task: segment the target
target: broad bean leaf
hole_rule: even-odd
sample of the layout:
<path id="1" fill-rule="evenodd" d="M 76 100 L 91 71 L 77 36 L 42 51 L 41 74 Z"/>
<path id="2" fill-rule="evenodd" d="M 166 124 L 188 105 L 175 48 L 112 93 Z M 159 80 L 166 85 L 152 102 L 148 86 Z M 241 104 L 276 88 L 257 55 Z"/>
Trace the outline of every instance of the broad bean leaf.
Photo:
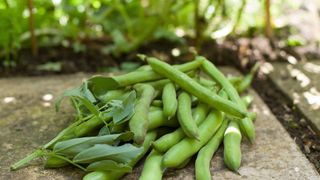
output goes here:
<path id="1" fill-rule="evenodd" d="M 130 162 L 131 160 L 135 158 L 141 153 L 142 153 L 143 149 L 142 147 L 139 148 L 130 144 L 125 144 L 121 146 L 113 146 L 106 144 L 96 144 L 96 145 L 83 151 L 78 154 L 73 158 L 73 162 L 78 163 L 91 163 L 102 160 L 113 160 L 117 162 L 126 163 Z"/>
<path id="2" fill-rule="evenodd" d="M 98 134 L 98 136 L 100 136 L 109 135 L 110 133 L 110 131 L 108 127 L 107 126 L 103 126 L 100 130 Z"/>
<path id="3" fill-rule="evenodd" d="M 88 82 L 86 81 L 84 82 L 83 82 L 81 86 L 74 89 L 67 90 L 61 95 L 56 99 L 55 103 L 55 107 L 58 112 L 60 105 L 62 101 L 65 97 L 76 96 L 84 98 L 88 100 L 89 102 L 94 103 L 96 102 L 96 99 L 90 90 L 88 86 Z"/>
<path id="4" fill-rule="evenodd" d="M 79 96 L 74 96 L 74 98 L 78 99 L 90 112 L 96 116 L 99 116 L 100 112 L 98 108 L 99 107 L 97 107 L 91 102 L 87 99 L 83 97 Z"/>
<path id="5" fill-rule="evenodd" d="M 53 146 L 53 151 L 56 153 L 65 155 L 69 156 L 73 156 L 95 145 L 96 144 L 114 144 L 114 143 L 119 141 L 120 140 L 126 141 L 131 140 L 133 136 L 133 132 L 124 132 L 126 133 L 118 134 L 113 134 L 101 136 L 91 137 L 74 138 L 74 139 L 67 140 L 56 143 L 54 147 Z"/>
<path id="6" fill-rule="evenodd" d="M 132 167 L 127 164 L 121 163 L 115 162 L 117 161 L 109 160 L 104 160 L 100 161 L 94 162 L 88 165 L 90 166 L 87 167 L 87 171 L 117 171 L 126 172 L 128 173 L 132 171 Z"/>
<path id="7" fill-rule="evenodd" d="M 131 91 L 124 99 L 120 106 L 118 100 L 111 101 L 111 103 L 115 104 L 117 105 L 113 105 L 111 110 L 110 113 L 111 113 L 113 117 L 113 121 L 115 125 L 120 124 L 127 121 L 131 118 L 134 113 L 134 109 L 136 100 L 136 93 L 135 91 Z"/>
<path id="8" fill-rule="evenodd" d="M 94 97 L 100 97 L 107 93 L 109 90 L 113 90 L 118 88 L 120 86 L 119 84 L 114 78 L 110 77 L 99 76 L 95 76 L 87 80 L 89 87 L 90 91 L 96 96 Z"/>

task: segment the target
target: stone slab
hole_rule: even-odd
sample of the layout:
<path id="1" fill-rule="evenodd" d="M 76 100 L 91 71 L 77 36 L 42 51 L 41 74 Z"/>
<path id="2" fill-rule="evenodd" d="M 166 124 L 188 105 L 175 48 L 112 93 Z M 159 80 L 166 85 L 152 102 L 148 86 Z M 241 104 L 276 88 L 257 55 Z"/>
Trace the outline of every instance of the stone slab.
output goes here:
<path id="1" fill-rule="evenodd" d="M 55 136 L 59 131 L 72 121 L 72 110 L 68 104 L 64 102 L 64 107 L 62 112 L 56 113 L 52 105 L 52 101 L 44 101 L 43 96 L 47 94 L 51 94 L 55 97 L 66 89 L 80 85 L 82 79 L 90 76 L 85 74 L 43 77 L 0 79 L 0 140 L 1 144 L 0 153 L 0 179 L 11 179 L 46 180 L 53 179 L 57 180 L 68 179 L 79 179 L 83 176 L 82 172 L 72 167 L 57 169 L 43 169 L 39 161 L 35 162 L 29 166 L 14 172 L 10 172 L 9 167 L 12 163 L 21 158 L 35 148 L 45 143 Z M 256 132 L 257 136 L 255 145 L 250 145 L 246 139 L 242 144 L 242 165 L 239 171 L 240 175 L 235 174 L 230 171 L 223 165 L 222 153 L 221 148 L 213 159 L 211 165 L 211 169 L 214 179 L 309 179 L 320 179 L 319 175 L 302 153 L 268 108 L 254 91 L 250 90 L 250 92 L 255 98 L 252 108 L 258 115 L 256 122 Z M 174 171 L 170 170 L 165 173 L 164 179 L 183 179 L 185 180 L 194 179 L 194 167 L 192 162 L 184 169 Z M 133 173 L 124 177 L 123 179 L 137 179 L 144 163 L 140 162 L 139 166 L 135 169 Z M 224 69 L 229 72 L 234 73 L 237 72 L 232 69 Z"/>
<path id="2" fill-rule="evenodd" d="M 272 63 L 273 69 L 269 75 L 270 78 L 275 85 L 290 99 L 309 121 L 313 125 L 313 129 L 320 135 L 320 61 L 314 61 L 300 62 L 296 64 L 284 63 Z"/>

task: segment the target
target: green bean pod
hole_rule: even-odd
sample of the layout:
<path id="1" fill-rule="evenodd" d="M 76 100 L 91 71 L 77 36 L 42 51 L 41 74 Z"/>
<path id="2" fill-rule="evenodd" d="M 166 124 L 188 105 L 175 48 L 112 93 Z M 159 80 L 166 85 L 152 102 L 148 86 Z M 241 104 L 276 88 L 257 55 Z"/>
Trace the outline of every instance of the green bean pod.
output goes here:
<path id="1" fill-rule="evenodd" d="M 162 80 L 158 80 L 144 83 L 147 84 L 151 85 L 157 90 L 163 90 L 164 87 L 169 83 L 170 83 L 172 82 L 168 79 L 160 79 Z M 185 73 L 190 77 L 194 77 L 196 75 L 196 71 L 193 70 Z"/>
<path id="2" fill-rule="evenodd" d="M 162 154 L 154 150 L 152 150 L 146 159 L 144 163 L 143 169 L 139 178 L 139 180 L 161 180 L 163 175 L 163 170 L 161 166 L 162 158 Z"/>
<path id="3" fill-rule="evenodd" d="M 228 120 L 224 120 L 221 126 L 214 136 L 210 139 L 208 143 L 203 147 L 201 149 L 198 153 L 195 164 L 195 171 L 196 179 L 199 180 L 207 180 L 212 179 L 212 177 L 210 171 L 210 163 L 213 156 L 216 151 L 221 143 L 223 139 L 224 135 L 224 133 L 228 125 Z"/>
<path id="4" fill-rule="evenodd" d="M 206 73 L 218 83 L 222 86 L 228 95 L 229 98 L 234 102 L 238 104 L 242 111 L 246 112 L 247 111 L 245 106 L 242 101 L 238 93 L 234 87 L 230 82 L 224 75 L 224 74 L 217 69 L 214 64 L 213 64 L 209 61 L 203 57 L 197 57 L 204 60 L 203 61 L 202 68 L 205 73 Z"/>
<path id="5" fill-rule="evenodd" d="M 242 81 L 238 84 L 237 89 L 238 92 L 240 93 L 244 91 L 249 87 L 252 82 L 256 72 L 257 72 L 258 69 L 260 64 L 258 63 L 256 63 L 252 68 L 250 71 L 250 73 L 245 76 Z"/>
<path id="6" fill-rule="evenodd" d="M 246 107 L 249 107 L 253 101 L 253 96 L 249 95 L 248 95 L 241 97 L 241 98 Z"/>
<path id="7" fill-rule="evenodd" d="M 183 163 L 186 159 L 190 158 L 193 155 L 198 152 L 200 148 L 206 144 L 219 128 L 221 125 L 223 121 L 223 113 L 220 113 L 222 112 L 216 110 L 212 110 L 204 121 L 204 122 L 200 124 L 199 129 L 199 140 L 194 139 L 190 138 L 185 138 L 178 143 L 172 147 L 164 154 L 162 163 L 164 168 L 165 167 L 176 167 Z"/>
<path id="8" fill-rule="evenodd" d="M 159 60 L 155 58 L 147 58 L 147 60 L 151 67 L 152 67 L 154 71 L 166 77 L 171 80 L 177 84 L 183 89 L 189 93 L 195 96 L 201 101 L 206 103 L 210 106 L 215 108 L 226 113 L 237 117 L 242 118 L 246 116 L 247 112 L 235 103 L 220 97 L 208 89 L 204 87 L 194 80 L 182 72 L 166 63 Z M 203 61 L 203 59 L 202 58 L 195 60 L 198 61 Z"/>
<path id="9" fill-rule="evenodd" d="M 69 164 L 68 162 L 60 158 L 55 157 L 51 156 L 48 156 L 45 162 L 44 167 L 47 168 L 58 168 L 63 167 Z"/>
<path id="10" fill-rule="evenodd" d="M 247 117 L 242 119 L 239 123 L 240 128 L 242 133 L 247 137 L 251 144 L 253 144 L 255 140 L 255 127 L 253 123 L 253 118 L 252 120 L 249 116 Z"/>
<path id="11" fill-rule="evenodd" d="M 137 70 L 126 74 L 114 77 L 113 78 L 119 85 L 121 87 L 125 87 L 133 84 L 150 81 L 162 79 L 164 77 L 161 75 L 156 73 L 152 70 L 144 70 L 146 71 L 141 70 Z M 174 67 L 183 72 L 187 72 L 193 70 L 197 68 L 201 65 L 202 61 L 203 60 L 198 60 L 200 61 L 191 61 L 191 62 L 180 65 L 177 65 Z"/>
<path id="12" fill-rule="evenodd" d="M 178 104 L 176 96 L 176 89 L 174 84 L 172 83 L 168 83 L 163 89 L 162 97 L 163 107 L 163 111 L 165 116 L 169 119 L 175 115 L 177 110 Z"/>
<path id="13" fill-rule="evenodd" d="M 236 86 L 240 84 L 240 83 L 243 79 L 243 77 L 241 76 L 229 76 L 231 77 L 227 77 L 228 81 L 234 86 L 236 87 Z"/>
<path id="14" fill-rule="evenodd" d="M 198 139 L 198 129 L 197 125 L 192 116 L 191 101 L 191 97 L 187 93 L 183 92 L 179 95 L 178 100 L 178 112 L 177 114 L 179 123 L 182 129 L 186 135 L 187 136 L 191 138 L 195 138 Z"/>
<path id="15" fill-rule="evenodd" d="M 161 110 L 153 110 L 155 111 L 150 111 L 148 115 L 149 122 L 148 126 L 148 130 L 152 130 L 162 126 L 169 127 L 178 127 L 179 125 L 178 120 L 177 122 L 176 118 L 172 118 L 172 119 L 168 121 L 166 116 L 165 116 L 163 111 Z"/>
<path id="16" fill-rule="evenodd" d="M 118 89 L 114 90 L 111 90 L 106 93 L 103 95 L 97 98 L 104 103 L 106 103 L 110 101 L 111 100 L 117 99 L 121 99 L 125 93 L 125 90 L 123 89 Z"/>
<path id="17" fill-rule="evenodd" d="M 221 85 L 227 93 L 230 99 L 234 102 L 238 104 L 242 111 L 248 112 L 247 111 L 247 109 L 244 103 L 241 99 L 238 93 L 232 84 L 227 79 L 211 62 L 207 60 L 204 60 L 202 67 L 203 70 Z M 254 142 L 255 138 L 255 129 L 253 124 L 250 118 L 245 118 L 240 121 L 240 126 L 242 126 L 243 131 L 245 135 L 249 140 L 252 144 Z"/>
<path id="18" fill-rule="evenodd" d="M 95 171 L 89 173 L 83 177 L 83 180 L 117 180 L 119 179 L 126 174 L 126 172 L 114 171 Z M 144 142 L 142 146 L 143 148 L 143 152 L 138 156 L 130 161 L 128 164 L 133 167 L 148 151 L 150 147 L 152 142 L 156 139 L 157 134 L 156 131 L 151 131 L 149 132 L 148 132 L 145 138 Z"/>
<path id="19" fill-rule="evenodd" d="M 164 135 L 158 139 L 153 143 L 153 148 L 160 152 L 164 153 L 165 152 L 180 141 L 182 139 L 186 136 L 185 135 L 182 129 L 183 128 L 179 128 L 173 132 L 169 133 Z M 205 104 L 200 103 L 195 109 L 193 113 L 193 118 L 197 125 L 201 124 L 205 119 L 207 114 L 208 114 L 209 109 L 207 105 Z"/>
<path id="20" fill-rule="evenodd" d="M 94 118 L 88 119 L 90 120 L 84 122 L 78 126 L 74 128 L 73 134 L 74 132 L 74 137 L 80 137 L 85 135 L 91 132 L 104 123 L 102 119 L 96 116 L 92 117 Z M 111 116 L 104 119 L 105 122 L 109 122 L 111 120 Z M 71 138 L 73 138 L 72 136 Z"/>
<path id="21" fill-rule="evenodd" d="M 133 136 L 134 141 L 138 144 L 141 144 L 144 140 L 144 138 L 148 128 L 148 118 L 149 108 L 154 97 L 155 93 L 155 91 L 153 87 L 149 85 L 145 84 L 138 84 L 134 86 L 137 91 L 138 96 L 140 97 L 135 106 L 135 112 L 131 119 L 129 121 L 129 127 L 130 131 L 134 133 L 134 138 Z"/>
<path id="22" fill-rule="evenodd" d="M 151 104 L 153 106 L 158 107 L 162 107 L 163 106 L 163 102 L 160 100 L 153 100 Z"/>
<path id="23" fill-rule="evenodd" d="M 237 171 L 239 168 L 241 164 L 241 147 L 240 149 L 241 141 L 241 135 L 238 124 L 236 122 L 232 121 L 231 121 L 228 126 L 224 134 L 224 161 L 228 168 L 234 171 Z"/>
<path id="24" fill-rule="evenodd" d="M 199 78 L 199 83 L 204 86 L 207 87 L 211 87 L 216 85 L 216 82 L 213 81 L 202 77 Z"/>
<path id="25" fill-rule="evenodd" d="M 193 157 L 191 157 L 187 159 L 182 163 L 178 166 L 177 165 L 176 169 L 182 169 L 188 165 L 192 158 Z"/>

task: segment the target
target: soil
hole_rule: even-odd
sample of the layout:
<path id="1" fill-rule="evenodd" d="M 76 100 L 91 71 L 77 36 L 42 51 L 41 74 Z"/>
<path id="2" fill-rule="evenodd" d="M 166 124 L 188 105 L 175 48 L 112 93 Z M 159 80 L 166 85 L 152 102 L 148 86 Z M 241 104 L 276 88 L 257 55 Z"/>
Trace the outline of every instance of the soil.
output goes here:
<path id="1" fill-rule="evenodd" d="M 72 48 L 59 46 L 51 47 L 40 47 L 38 56 L 32 56 L 30 49 L 22 49 L 19 53 L 15 67 L 11 68 L 6 68 L 0 65 L 0 77 L 19 76 L 34 76 L 54 74 L 67 74 L 79 72 L 100 72 L 108 70 L 111 67 L 120 67 L 121 63 L 126 62 L 135 62 L 139 64 L 144 64 L 135 56 L 139 53 L 157 57 L 173 64 L 177 63 L 181 63 L 192 60 L 194 56 L 194 49 L 191 48 L 193 43 L 191 39 L 186 38 L 185 43 L 168 41 L 164 39 L 159 39 L 143 45 L 138 49 L 129 53 L 122 54 L 118 56 L 103 53 L 102 49 L 107 44 L 112 43 L 108 38 L 102 39 L 84 40 L 80 43 L 86 47 L 86 50 L 81 52 L 75 52 Z M 273 47 L 275 43 L 270 43 L 265 37 L 256 37 L 254 38 L 230 38 L 222 42 L 218 42 L 213 40 L 209 40 L 205 41 L 200 49 L 199 54 L 203 55 L 218 65 L 234 65 L 244 71 L 248 69 L 257 61 L 285 61 L 289 55 L 293 56 L 300 60 L 303 55 L 291 47 Z M 36 67 L 44 64 L 48 62 L 59 63 L 62 67 L 57 71 L 40 70 Z M 177 47 L 180 52 L 180 56 L 173 56 L 171 50 Z M 309 50 L 314 57 L 320 57 L 316 50 Z"/>
<path id="2" fill-rule="evenodd" d="M 272 112 L 280 122 L 294 140 L 301 150 L 312 164 L 313 164 L 320 174 L 320 136 L 315 133 L 311 126 L 306 120 L 306 119 L 295 107 L 291 102 L 291 100 L 287 99 L 285 95 L 279 90 L 275 88 L 271 81 L 266 77 L 261 77 L 259 78 L 255 78 L 253 85 L 254 89 L 258 92 L 260 96 L 268 106 Z"/>

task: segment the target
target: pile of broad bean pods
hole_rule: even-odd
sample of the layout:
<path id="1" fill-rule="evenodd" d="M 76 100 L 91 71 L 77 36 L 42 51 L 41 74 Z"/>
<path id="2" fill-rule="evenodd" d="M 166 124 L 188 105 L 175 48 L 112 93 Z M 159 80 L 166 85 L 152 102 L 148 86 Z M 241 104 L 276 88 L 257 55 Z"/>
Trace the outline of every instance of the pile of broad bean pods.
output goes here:
<path id="1" fill-rule="evenodd" d="M 196 179 L 203 180 L 211 179 L 210 162 L 215 152 L 223 141 L 224 151 L 224 162 L 230 170 L 237 171 L 241 163 L 241 151 L 240 147 L 242 136 L 246 137 L 253 144 L 255 137 L 255 131 L 253 122 L 256 114 L 248 112 L 247 108 L 253 99 L 249 96 L 240 97 L 239 93 L 243 92 L 249 86 L 258 67 L 254 66 L 250 73 L 243 77 L 227 77 L 222 73 L 209 61 L 203 57 L 198 56 L 192 61 L 184 64 L 172 66 L 164 62 L 152 57 L 141 56 L 148 64 L 126 74 L 111 77 L 95 76 L 83 82 L 80 87 L 65 91 L 56 101 L 57 111 L 64 96 L 69 98 L 77 113 L 75 121 L 62 131 L 53 139 L 13 165 L 11 169 L 16 170 L 35 158 L 44 157 L 44 167 L 49 168 L 58 168 L 68 165 L 73 165 L 87 172 L 83 179 L 102 180 L 119 179 L 127 173 L 131 172 L 135 165 L 143 156 L 147 155 L 140 177 L 141 180 L 154 180 L 161 179 L 167 168 L 183 168 L 195 154 L 196 155 L 195 168 Z"/>

